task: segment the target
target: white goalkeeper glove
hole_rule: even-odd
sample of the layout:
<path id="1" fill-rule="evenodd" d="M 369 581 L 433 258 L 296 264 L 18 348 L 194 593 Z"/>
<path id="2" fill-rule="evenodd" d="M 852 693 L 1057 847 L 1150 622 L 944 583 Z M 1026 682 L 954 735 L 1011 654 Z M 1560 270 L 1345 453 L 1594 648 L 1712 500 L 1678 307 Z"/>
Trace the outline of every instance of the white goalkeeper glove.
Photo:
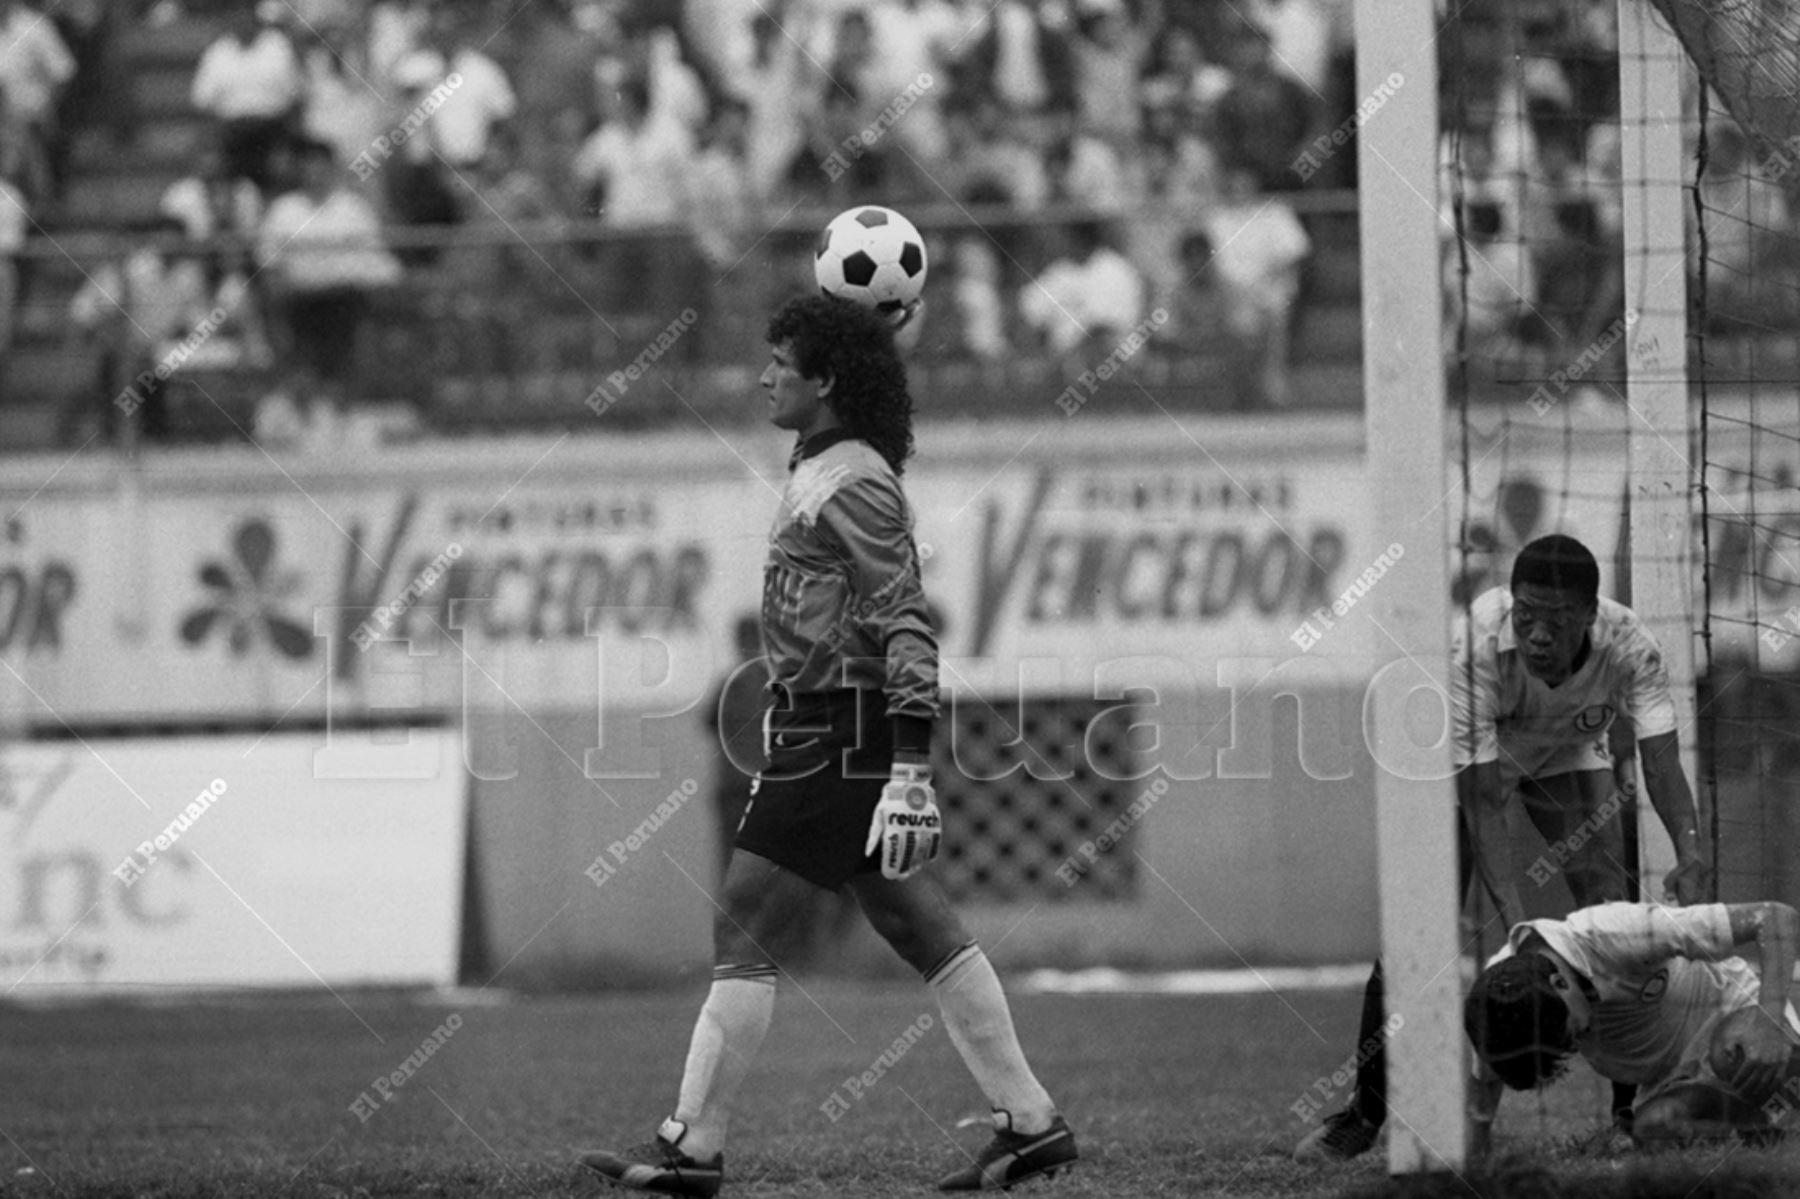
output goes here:
<path id="1" fill-rule="evenodd" d="M 874 812 L 864 854 L 875 853 L 879 846 L 882 875 L 891 880 L 905 879 L 918 871 L 936 855 L 941 839 L 941 820 L 930 781 L 931 769 L 927 764 L 895 762 Z"/>

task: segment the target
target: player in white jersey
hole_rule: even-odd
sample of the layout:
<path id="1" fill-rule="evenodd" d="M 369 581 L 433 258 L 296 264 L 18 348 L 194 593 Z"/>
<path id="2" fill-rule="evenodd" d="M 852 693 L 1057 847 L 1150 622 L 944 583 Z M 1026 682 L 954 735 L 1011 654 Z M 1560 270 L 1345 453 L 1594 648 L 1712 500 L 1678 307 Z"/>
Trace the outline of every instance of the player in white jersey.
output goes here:
<path id="1" fill-rule="evenodd" d="M 1599 569 L 1590 551 L 1573 537 L 1555 533 L 1529 542 L 1516 557 L 1509 585 L 1479 595 L 1456 631 L 1451 686 L 1461 894 L 1477 870 L 1509 926 L 1524 918 L 1516 880 L 1498 873 L 1484 848 L 1507 844 L 1503 808 L 1516 794 L 1550 851 L 1527 871 L 1539 886 L 1560 870 L 1577 908 L 1629 898 L 1618 812 L 1633 798 L 1630 768 L 1617 771 L 1608 744 L 1616 720 L 1624 718 L 1637 740 L 1643 787 L 1676 848 L 1677 866 L 1662 880 L 1665 901 L 1693 904 L 1705 895 L 1708 870 L 1699 845 L 1697 812 L 1681 763 L 1674 708 L 1660 647 L 1629 607 L 1598 597 Z M 1379 962 L 1366 987 L 1358 1042 L 1356 1096 L 1349 1106 L 1329 1116 L 1295 1148 L 1296 1159 L 1320 1161 L 1350 1159 L 1372 1147 L 1386 1115 L 1384 982 Z M 1623 1083 L 1615 1089 L 1613 1112 L 1623 1128 L 1630 1120 L 1634 1090 Z"/>
<path id="2" fill-rule="evenodd" d="M 1575 911 L 1567 919 L 1521 922 L 1472 986 L 1463 1018 L 1480 1063 L 1471 1105 L 1475 1153 L 1484 1155 L 1503 1088 L 1530 1089 L 1557 1079 L 1571 1054 L 1579 1054 L 1603 1077 L 1640 1087 L 1632 1134 L 1640 1144 L 1682 1143 L 1707 1134 L 1763 1132 L 1785 1106 L 1777 1095 L 1800 1077 L 1800 1021 L 1788 999 L 1800 930 L 1800 913 L 1780 902 L 1671 907 L 1617 902 Z M 1734 955 L 1751 943 L 1756 946 L 1759 972 Z"/>

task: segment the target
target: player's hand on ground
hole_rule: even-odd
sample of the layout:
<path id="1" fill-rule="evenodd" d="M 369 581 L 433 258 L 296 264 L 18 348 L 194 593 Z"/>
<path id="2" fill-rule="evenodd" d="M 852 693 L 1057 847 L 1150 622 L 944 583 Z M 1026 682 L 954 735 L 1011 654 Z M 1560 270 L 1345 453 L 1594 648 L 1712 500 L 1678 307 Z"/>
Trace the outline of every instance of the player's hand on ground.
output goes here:
<path id="1" fill-rule="evenodd" d="M 1730 1072 L 1720 1070 L 1721 1076 L 1743 1097 L 1759 1096 L 1773 1091 L 1779 1084 L 1793 1048 L 1783 1028 L 1784 1022 L 1770 1016 L 1760 1008 L 1753 1008 L 1726 1022 L 1720 1029 L 1719 1037 L 1726 1061 L 1714 1064 L 1732 1066 Z"/>
<path id="2" fill-rule="evenodd" d="M 1486 1161 L 1492 1149 L 1492 1120 L 1471 1116 L 1468 1123 L 1467 1158 L 1472 1165 Z"/>
<path id="3" fill-rule="evenodd" d="M 1663 902 L 1687 906 L 1705 902 L 1711 879 L 1711 871 L 1703 860 L 1697 857 L 1688 857 L 1666 874 L 1663 883 Z"/>
<path id="4" fill-rule="evenodd" d="M 917 872 L 936 855 L 941 839 L 941 820 L 930 779 L 931 771 L 929 764 L 897 761 L 892 765 L 890 780 L 884 787 L 874 813 L 864 853 L 879 852 L 882 875 L 889 880 L 904 879 Z"/>

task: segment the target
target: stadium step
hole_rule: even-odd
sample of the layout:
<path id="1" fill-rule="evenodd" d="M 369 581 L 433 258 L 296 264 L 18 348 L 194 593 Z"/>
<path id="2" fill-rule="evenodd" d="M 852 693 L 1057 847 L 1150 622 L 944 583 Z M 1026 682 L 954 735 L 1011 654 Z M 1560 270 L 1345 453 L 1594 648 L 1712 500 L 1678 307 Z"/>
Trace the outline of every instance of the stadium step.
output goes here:
<path id="1" fill-rule="evenodd" d="M 61 201 L 59 215 L 61 223 L 106 226 L 116 230 L 151 221 L 156 218 L 161 195 L 182 173 L 176 169 L 139 165 L 100 173 L 88 173 L 71 180 Z"/>
<path id="2" fill-rule="evenodd" d="M 142 22 L 133 22 L 120 32 L 118 50 L 121 61 L 132 67 L 159 64 L 184 66 L 191 70 L 207 46 L 219 36 L 219 27 L 211 22 L 196 20 L 181 20 L 162 25 L 152 25 Z"/>
<path id="3" fill-rule="evenodd" d="M 152 64 L 151 68 L 134 72 L 132 85 L 134 100 L 141 115 L 152 117 L 167 114 L 191 111 L 190 98 L 194 63 L 179 64 Z"/>

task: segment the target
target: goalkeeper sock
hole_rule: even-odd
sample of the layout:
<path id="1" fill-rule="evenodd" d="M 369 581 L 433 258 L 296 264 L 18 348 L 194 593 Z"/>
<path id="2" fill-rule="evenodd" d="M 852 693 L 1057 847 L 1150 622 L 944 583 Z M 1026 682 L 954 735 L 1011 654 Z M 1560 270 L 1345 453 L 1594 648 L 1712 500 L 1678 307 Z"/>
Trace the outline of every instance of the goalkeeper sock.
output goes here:
<path id="1" fill-rule="evenodd" d="M 1386 1091 L 1385 1046 L 1387 1039 L 1384 976 L 1381 962 L 1378 958 L 1366 986 L 1359 1024 L 1354 1108 L 1367 1120 L 1378 1127 L 1384 1124 L 1387 1114 Z"/>
<path id="2" fill-rule="evenodd" d="M 1056 1111 L 1051 1098 L 1032 1073 L 1016 1037 L 1006 998 L 994 969 L 974 941 L 948 956 L 924 976 L 936 995 L 948 1035 L 992 1107 L 1008 1116 L 1012 1131 L 1034 1135 L 1047 1130 Z"/>
<path id="3" fill-rule="evenodd" d="M 715 969 L 713 984 L 694 1027 L 674 1119 L 686 1125 L 687 1131 L 679 1143 L 682 1151 L 697 1159 L 705 1160 L 723 1151 L 731 1103 L 757 1055 L 772 1020 L 775 998 L 776 969 L 771 965 L 722 966 Z"/>

